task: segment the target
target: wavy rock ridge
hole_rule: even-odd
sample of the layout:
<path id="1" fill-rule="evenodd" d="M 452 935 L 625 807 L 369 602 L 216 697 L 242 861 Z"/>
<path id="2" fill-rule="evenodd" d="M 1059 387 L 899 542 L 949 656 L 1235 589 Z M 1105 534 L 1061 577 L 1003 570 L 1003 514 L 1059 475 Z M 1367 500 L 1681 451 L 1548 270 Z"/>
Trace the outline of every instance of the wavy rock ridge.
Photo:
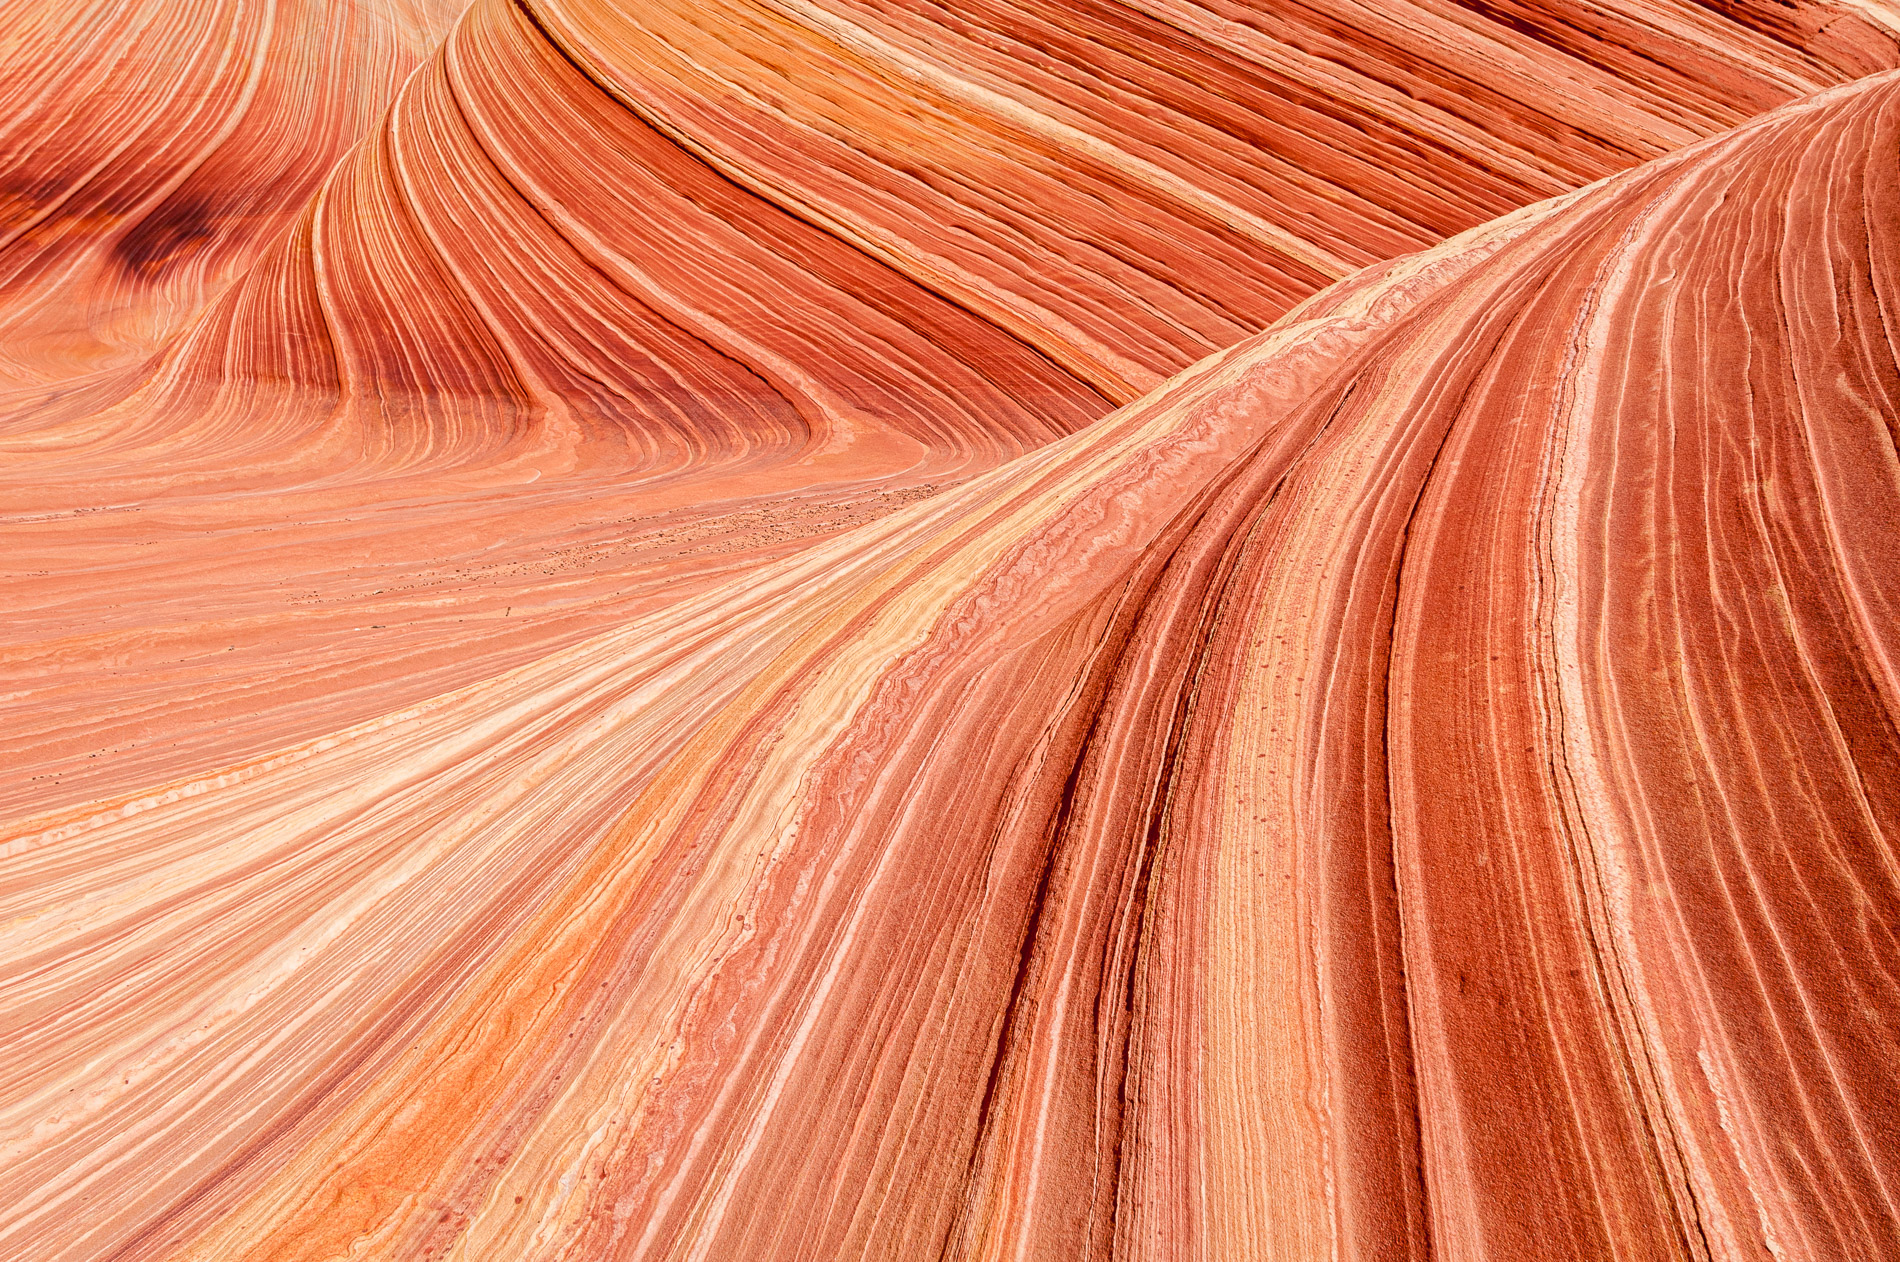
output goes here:
<path id="1" fill-rule="evenodd" d="M 15 602 L 0 942 L 0 1255 L 41 1258 L 1877 1258 L 1900 1255 L 1896 1014 L 1900 416 L 1900 58 L 1888 9 L 1655 6 L 1598 12 L 1166 7 L 477 4 L 457 19 L 413 10 L 354 43 L 308 13 L 269 11 L 325 54 L 325 110 L 388 99 L 354 148 L 290 154 L 275 227 L 215 232 L 58 307 L 148 313 L 76 342 L 26 281 L 1 294 L 14 371 L 4 463 Z M 41 209 L 49 235 L 0 256 L 95 279 L 147 218 Z M 398 90 L 401 53 L 449 32 Z M 228 134 L 282 125 L 229 105 Z"/>

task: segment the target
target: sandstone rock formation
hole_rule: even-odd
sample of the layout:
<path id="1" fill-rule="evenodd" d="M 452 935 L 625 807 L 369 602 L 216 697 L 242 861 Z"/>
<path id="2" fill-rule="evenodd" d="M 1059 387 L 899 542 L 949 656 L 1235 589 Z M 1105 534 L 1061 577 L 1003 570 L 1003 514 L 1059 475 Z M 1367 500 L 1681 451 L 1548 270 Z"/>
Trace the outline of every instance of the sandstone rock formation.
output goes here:
<path id="1" fill-rule="evenodd" d="M 1899 1256 L 1900 621 L 1900 12 L 1879 4 L 1561 6 L 714 2 L 123 6 L 40 2 L 8 34 L 8 243 L 0 252 L 0 473 L 10 631 L 0 667 L 0 1256 L 27 1258 L 1565 1258 L 1874 1259 Z"/>

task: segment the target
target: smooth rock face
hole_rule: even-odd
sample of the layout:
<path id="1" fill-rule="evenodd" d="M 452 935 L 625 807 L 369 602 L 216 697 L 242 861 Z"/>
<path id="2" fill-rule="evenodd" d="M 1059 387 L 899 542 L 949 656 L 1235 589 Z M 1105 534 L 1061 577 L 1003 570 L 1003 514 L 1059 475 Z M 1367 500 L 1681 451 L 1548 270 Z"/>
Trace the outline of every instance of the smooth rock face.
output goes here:
<path id="1" fill-rule="evenodd" d="M 1886 4 L 1021 3 L 800 0 L 167 3 L 22 0 L 0 21 L 0 608 L 0 1259 L 241 1259 L 1883 1259 L 1900 1253 L 1900 69 L 1900 11 Z"/>

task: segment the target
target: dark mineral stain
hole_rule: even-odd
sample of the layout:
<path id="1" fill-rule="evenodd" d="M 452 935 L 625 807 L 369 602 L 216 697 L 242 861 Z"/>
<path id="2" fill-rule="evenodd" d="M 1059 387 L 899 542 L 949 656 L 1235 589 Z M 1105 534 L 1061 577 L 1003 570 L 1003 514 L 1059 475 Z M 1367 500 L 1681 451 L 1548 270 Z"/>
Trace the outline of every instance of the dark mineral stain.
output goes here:
<path id="1" fill-rule="evenodd" d="M 113 254 L 128 274 L 143 280 L 154 279 L 173 263 L 186 257 L 217 234 L 219 219 L 215 206 L 205 198 L 191 195 L 174 195 L 142 218 L 121 236 L 113 247 Z"/>

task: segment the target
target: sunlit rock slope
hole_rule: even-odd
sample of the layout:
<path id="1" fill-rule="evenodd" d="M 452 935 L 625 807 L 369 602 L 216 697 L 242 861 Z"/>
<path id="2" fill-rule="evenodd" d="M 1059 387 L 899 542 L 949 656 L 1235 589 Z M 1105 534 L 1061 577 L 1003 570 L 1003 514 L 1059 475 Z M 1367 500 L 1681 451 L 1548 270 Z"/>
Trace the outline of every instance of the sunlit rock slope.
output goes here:
<path id="1" fill-rule="evenodd" d="M 0 1257 L 28 1259 L 1877 1259 L 1900 1256 L 1900 860 L 1900 459 L 1900 20 L 1881 4 L 1540 6 L 709 3 L 354 4 L 15 6 L 4 34 L 9 242 L 0 252 L 0 600 Z"/>

